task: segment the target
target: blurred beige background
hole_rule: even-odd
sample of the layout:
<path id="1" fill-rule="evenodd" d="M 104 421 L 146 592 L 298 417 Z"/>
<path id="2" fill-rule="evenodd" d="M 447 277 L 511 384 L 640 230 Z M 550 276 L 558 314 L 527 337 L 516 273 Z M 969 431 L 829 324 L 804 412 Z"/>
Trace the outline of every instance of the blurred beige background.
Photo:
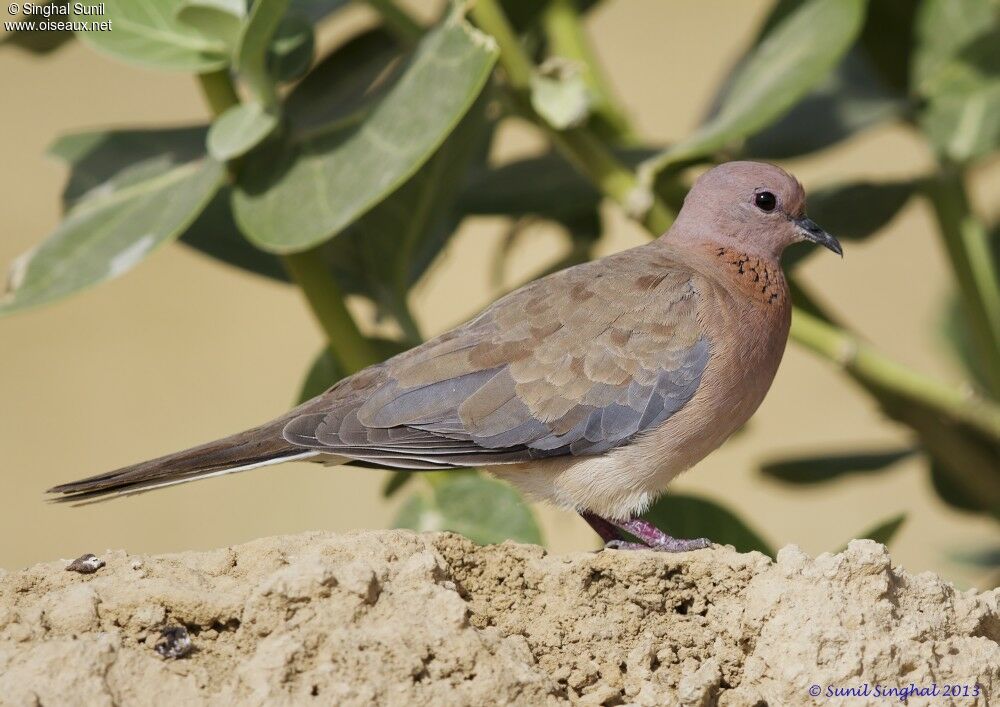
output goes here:
<path id="1" fill-rule="evenodd" d="M 292 464 L 83 508 L 46 505 L 41 491 L 54 484 L 195 444 L 257 423 L 286 410 L 322 339 L 296 291 L 218 264 L 172 244 L 120 279 L 46 308 L 0 320 L 0 568 L 115 548 L 144 553 L 209 548 L 277 533 L 387 527 L 396 508 L 378 496 L 386 472 Z M 773 387 L 747 434 L 737 437 L 676 483 L 675 489 L 708 494 L 738 510 L 778 546 L 794 542 L 813 554 L 835 549 L 855 534 L 904 509 L 912 514 L 895 542 L 894 556 L 910 570 L 933 570 L 966 585 L 983 576 L 948 559 L 950 553 L 985 541 L 996 525 L 949 509 L 934 497 L 920 459 L 907 460 L 883 475 L 800 491 L 761 479 L 755 468 L 762 459 L 798 451 L 890 446 L 906 441 L 906 431 L 881 419 L 871 402 L 828 365 L 791 345 Z M 0 142 L 0 262 L 4 265 L 47 235 L 59 221 L 59 197 L 66 171 L 42 153 L 60 133 L 104 126 L 168 125 L 207 119 L 207 111 L 191 77 L 126 67 L 75 43 L 44 59 L 0 48 L 0 95 L 4 96 Z M 640 130 L 653 142 L 666 142 L 684 136 L 699 122 L 717 84 L 751 36 L 767 4 L 716 0 L 665 3 L 660 0 L 629 0 L 602 4 L 590 17 L 589 27 L 601 58 Z M 919 369 L 957 382 L 957 370 L 934 332 L 951 279 L 925 205 L 912 202 L 884 235 L 868 245 L 849 247 L 845 259 L 818 257 L 807 266 L 808 283 L 882 350 Z M 496 296 L 488 271 L 506 225 L 500 218 L 468 221 L 413 299 L 424 332 L 435 334 L 469 317 Z M 902 128 L 873 130 L 814 159 L 786 163 L 809 188 L 843 179 L 915 174 L 931 162 L 927 148 Z M 541 513 L 547 545 L 557 551 L 594 548 L 596 538 L 577 517 L 545 508 Z M 506 276 L 515 283 L 559 252 L 559 236 L 539 228 L 523 241 Z M 643 233 L 608 204 L 613 233 L 601 249 L 609 253 L 644 241 Z M 538 150 L 543 142 L 525 127 L 507 126 L 498 160 Z M 973 189 L 981 210 L 1000 203 L 1000 164 L 978 172 Z M 369 19 L 365 8 L 352 8 L 357 24 Z M 409 3 L 427 17 L 431 8 Z"/>

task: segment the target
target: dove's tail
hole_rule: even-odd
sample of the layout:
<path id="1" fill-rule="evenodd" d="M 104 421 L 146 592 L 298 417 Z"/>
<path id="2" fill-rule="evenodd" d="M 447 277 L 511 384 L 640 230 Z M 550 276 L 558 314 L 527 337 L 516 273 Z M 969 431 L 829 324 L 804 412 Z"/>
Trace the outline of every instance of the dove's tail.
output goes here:
<path id="1" fill-rule="evenodd" d="M 58 496 L 52 500 L 59 502 L 78 502 L 139 493 L 166 486 L 243 471 L 267 465 L 316 456 L 318 452 L 293 445 L 282 438 L 281 427 L 271 423 L 186 450 L 51 488 L 48 492 Z"/>

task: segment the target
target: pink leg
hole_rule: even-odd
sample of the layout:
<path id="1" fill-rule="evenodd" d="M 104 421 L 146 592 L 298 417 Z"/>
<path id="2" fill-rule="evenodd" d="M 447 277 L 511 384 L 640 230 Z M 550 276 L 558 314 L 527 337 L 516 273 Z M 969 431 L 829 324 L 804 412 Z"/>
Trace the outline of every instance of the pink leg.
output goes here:
<path id="1" fill-rule="evenodd" d="M 707 538 L 687 539 L 677 539 L 670 536 L 649 522 L 638 518 L 625 521 L 612 521 L 590 513 L 582 513 L 584 518 L 605 542 L 605 547 L 609 549 L 651 549 L 664 552 L 682 552 L 706 548 L 712 544 Z M 625 542 L 620 531 L 624 531 L 639 539 L 642 543 Z"/>
<path id="2" fill-rule="evenodd" d="M 620 542 L 622 537 L 617 528 L 610 522 L 601 517 L 589 512 L 581 512 L 581 516 L 601 538 L 606 544 L 612 542 Z"/>

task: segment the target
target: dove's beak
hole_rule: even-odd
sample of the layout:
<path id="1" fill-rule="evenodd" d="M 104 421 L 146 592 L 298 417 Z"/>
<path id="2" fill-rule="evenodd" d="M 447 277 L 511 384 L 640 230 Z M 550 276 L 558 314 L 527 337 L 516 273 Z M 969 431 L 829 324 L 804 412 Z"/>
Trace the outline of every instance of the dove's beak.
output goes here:
<path id="1" fill-rule="evenodd" d="M 809 218 L 803 217 L 793 221 L 797 229 L 805 239 L 823 246 L 843 257 L 843 250 L 838 240 L 824 230 Z"/>

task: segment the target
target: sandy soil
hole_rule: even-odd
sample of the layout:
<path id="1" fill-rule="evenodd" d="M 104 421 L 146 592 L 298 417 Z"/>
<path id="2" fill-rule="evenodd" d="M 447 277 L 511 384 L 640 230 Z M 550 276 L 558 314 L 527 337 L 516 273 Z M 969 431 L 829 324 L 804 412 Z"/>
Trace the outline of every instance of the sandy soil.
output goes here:
<path id="1" fill-rule="evenodd" d="M 457 535 L 386 531 L 341 535 L 318 533 L 268 538 L 216 551 L 145 557 L 114 550 L 98 556 L 107 564 L 91 572 L 66 571 L 66 560 L 0 575 L 0 704 L 271 704 L 413 705 L 516 704 L 757 705 L 832 704 L 827 689 L 868 686 L 869 695 L 838 704 L 900 704 L 897 697 L 875 697 L 876 688 L 937 688 L 937 696 L 911 696 L 908 704 L 986 705 L 1000 694 L 1000 592 L 960 592 L 930 573 L 914 576 L 894 566 L 884 546 L 857 540 L 844 553 L 810 558 L 794 547 L 782 549 L 777 561 L 720 547 L 676 556 L 644 552 L 611 552 L 550 555 L 539 547 L 510 544 L 480 547 Z M 945 685 L 968 686 L 969 697 L 945 698 Z M 814 701 L 807 691 L 816 684 L 821 694 Z M 89 561 L 77 566 L 89 571 L 99 563 Z"/>

